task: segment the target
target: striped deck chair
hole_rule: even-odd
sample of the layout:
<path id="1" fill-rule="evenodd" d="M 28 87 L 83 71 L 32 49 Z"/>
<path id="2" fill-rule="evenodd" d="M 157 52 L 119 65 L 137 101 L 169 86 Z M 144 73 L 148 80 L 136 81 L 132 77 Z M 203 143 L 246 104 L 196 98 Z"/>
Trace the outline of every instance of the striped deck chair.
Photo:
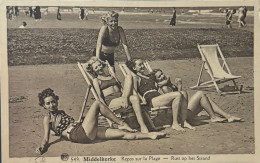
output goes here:
<path id="1" fill-rule="evenodd" d="M 212 45 L 199 45 L 198 43 L 198 49 L 201 55 L 202 59 L 202 65 L 197 84 L 194 86 L 189 88 L 196 89 L 203 88 L 207 88 L 215 86 L 216 90 L 220 95 L 228 93 L 241 93 L 242 86 L 240 89 L 239 89 L 235 81 L 235 79 L 237 79 L 241 77 L 242 76 L 236 76 L 232 74 L 224 57 L 222 53 L 218 44 Z M 219 88 L 218 84 L 224 83 L 229 81 L 232 81 L 235 87 L 235 90 L 233 91 L 226 92 L 222 92 Z M 203 70 L 206 70 L 210 76 L 211 80 L 205 82 L 201 82 L 201 78 L 202 76 Z M 222 62 L 222 66 L 218 57 L 218 53 L 219 54 L 223 63 Z"/>

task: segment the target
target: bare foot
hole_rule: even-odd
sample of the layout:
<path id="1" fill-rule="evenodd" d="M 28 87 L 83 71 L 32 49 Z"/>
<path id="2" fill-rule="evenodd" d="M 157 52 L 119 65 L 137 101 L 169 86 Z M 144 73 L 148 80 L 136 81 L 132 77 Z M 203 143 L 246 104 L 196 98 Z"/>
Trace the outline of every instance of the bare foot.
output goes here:
<path id="1" fill-rule="evenodd" d="M 216 116 L 217 117 L 211 118 L 211 122 L 215 123 L 218 122 L 222 122 L 226 120 L 225 118 L 221 118 Z"/>
<path id="2" fill-rule="evenodd" d="M 166 136 L 166 134 L 161 132 L 152 132 L 148 133 L 148 134 L 151 139 L 157 139 L 162 138 Z"/>
<path id="3" fill-rule="evenodd" d="M 192 126 L 186 121 L 184 123 L 184 127 L 192 130 L 196 130 L 196 128 Z"/>
<path id="4" fill-rule="evenodd" d="M 177 124 L 173 124 L 172 127 L 174 130 L 180 131 L 184 131 L 186 130 Z"/>
<path id="5" fill-rule="evenodd" d="M 136 129 L 132 129 L 127 123 L 123 123 L 122 125 L 118 125 L 118 129 L 122 130 L 126 130 L 130 132 L 137 132 L 137 130 Z"/>
<path id="6" fill-rule="evenodd" d="M 228 119 L 228 120 L 229 123 L 239 121 L 243 120 L 241 119 L 243 118 L 239 118 L 234 116 L 230 116 Z"/>
<path id="7" fill-rule="evenodd" d="M 168 128 L 172 126 L 170 125 L 163 125 L 164 128 Z"/>

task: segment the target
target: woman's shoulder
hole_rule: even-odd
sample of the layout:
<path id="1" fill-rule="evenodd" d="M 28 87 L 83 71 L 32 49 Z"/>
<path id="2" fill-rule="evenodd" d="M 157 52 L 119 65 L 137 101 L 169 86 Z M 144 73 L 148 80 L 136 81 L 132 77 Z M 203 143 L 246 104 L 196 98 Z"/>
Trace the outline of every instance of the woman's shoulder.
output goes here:
<path id="1" fill-rule="evenodd" d="M 106 32 L 108 30 L 108 26 L 107 25 L 103 25 L 102 27 L 101 25 L 100 31 Z"/>
<path id="2" fill-rule="evenodd" d="M 119 32 L 124 32 L 124 31 L 123 27 L 119 26 L 118 27 Z"/>

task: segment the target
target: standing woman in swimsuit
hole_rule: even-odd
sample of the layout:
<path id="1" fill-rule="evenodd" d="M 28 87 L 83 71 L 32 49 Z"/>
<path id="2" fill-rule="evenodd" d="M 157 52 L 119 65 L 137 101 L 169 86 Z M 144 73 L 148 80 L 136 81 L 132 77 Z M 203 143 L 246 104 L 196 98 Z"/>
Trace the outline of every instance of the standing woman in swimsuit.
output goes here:
<path id="1" fill-rule="evenodd" d="M 98 37 L 96 49 L 96 57 L 100 58 L 103 61 L 107 60 L 112 67 L 114 67 L 114 56 L 115 48 L 120 45 L 118 44 L 121 42 L 125 51 L 127 57 L 127 61 L 131 59 L 131 55 L 130 55 L 126 38 L 125 33 L 122 27 L 118 25 L 118 20 L 119 14 L 114 11 L 111 11 L 102 17 L 102 20 L 104 24 L 101 28 Z"/>
<path id="2" fill-rule="evenodd" d="M 128 140 L 139 139 L 157 139 L 166 135 L 164 133 L 156 132 L 146 134 L 142 133 L 138 133 L 132 129 L 125 123 L 119 119 L 104 105 L 98 101 L 94 102 L 89 109 L 82 123 L 75 123 L 74 119 L 63 111 L 58 109 L 58 104 L 59 96 L 55 95 L 52 89 L 49 88 L 44 90 L 38 95 L 39 99 L 39 105 L 43 107 L 47 112 L 43 120 L 44 132 L 44 137 L 40 146 L 36 149 L 35 153 L 41 154 L 45 153 L 50 145 L 49 142 L 50 134 L 51 132 L 58 136 L 64 137 L 70 141 L 78 143 L 90 143 L 97 139 L 107 140 L 112 139 L 124 139 Z M 118 124 L 118 129 L 113 129 L 105 127 L 98 127 L 98 118 L 99 114 L 103 114 L 102 115 Z M 128 131 L 122 131 L 126 129 Z M 134 131 L 136 133 L 130 133 Z"/>
<path id="3" fill-rule="evenodd" d="M 100 100 L 105 104 L 112 110 L 116 110 L 120 108 L 126 108 L 131 104 L 135 113 L 139 126 L 140 124 L 141 132 L 143 133 L 147 133 L 149 132 L 147 126 L 145 125 L 142 113 L 139 97 L 136 95 L 132 95 L 133 90 L 132 77 L 130 74 L 125 77 L 124 85 L 123 87 L 123 91 L 121 92 L 120 90 L 121 86 L 115 78 L 109 74 L 104 71 L 105 65 L 105 63 L 98 58 L 96 57 L 91 57 L 88 62 L 88 67 L 87 65 L 86 70 L 96 76 L 97 77 L 93 80 L 93 84 L 96 91 L 98 95 Z M 114 99 L 111 99 L 111 95 L 112 97 Z"/>

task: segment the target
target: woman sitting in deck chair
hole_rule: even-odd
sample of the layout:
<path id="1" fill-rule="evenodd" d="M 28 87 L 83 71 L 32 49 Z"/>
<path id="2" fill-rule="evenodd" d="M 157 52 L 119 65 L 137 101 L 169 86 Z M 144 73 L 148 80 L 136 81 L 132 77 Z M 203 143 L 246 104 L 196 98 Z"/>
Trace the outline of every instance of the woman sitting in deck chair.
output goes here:
<path id="1" fill-rule="evenodd" d="M 51 131 L 55 133 L 55 135 L 60 136 L 66 138 L 70 141 L 78 143 L 92 143 L 96 139 L 106 140 L 113 139 L 124 139 L 128 140 L 141 139 L 157 139 L 165 136 L 165 134 L 160 132 L 140 133 L 135 132 L 135 130 L 131 129 L 127 124 L 116 117 L 105 105 L 98 101 L 96 101 L 92 104 L 87 113 L 83 122 L 81 123 L 76 123 L 72 117 L 67 114 L 63 111 L 58 109 L 58 102 L 59 98 L 52 89 L 49 88 L 44 90 L 38 95 L 39 99 L 39 105 L 44 108 L 47 112 L 43 120 L 44 130 L 44 137 L 40 146 L 36 149 L 35 153 L 41 154 L 45 153 L 50 145 L 49 143 L 50 133 Z M 119 125 L 118 129 L 113 129 L 105 127 L 98 127 L 98 119 L 99 113 L 103 115 L 113 121 Z"/>
<path id="2" fill-rule="evenodd" d="M 228 122 L 240 121 L 242 119 L 231 115 L 227 113 L 218 106 L 210 97 L 206 96 L 206 94 L 201 91 L 197 91 L 190 99 L 188 103 L 187 121 L 189 121 L 193 119 L 195 115 L 196 115 L 202 111 L 203 109 L 208 113 L 210 117 L 212 122 L 216 122 L 221 121 L 222 117 L 221 119 L 217 118 L 216 120 L 215 116 L 216 117 L 215 113 L 216 113 L 226 118 Z M 163 93 L 167 93 L 176 91 L 176 87 L 172 85 L 170 79 L 166 77 L 162 71 L 163 70 L 158 69 L 154 69 L 151 74 L 150 78 L 160 85 L 160 89 L 161 89 Z M 183 94 L 187 101 L 188 100 L 188 96 L 186 91 L 181 91 L 186 93 Z"/>
<path id="3" fill-rule="evenodd" d="M 113 111 L 123 107 L 123 108 L 127 108 L 129 107 L 129 103 L 131 103 L 132 107 L 133 108 L 136 115 L 137 120 L 140 126 L 142 134 L 143 133 L 147 133 L 149 132 L 147 127 L 145 124 L 143 117 L 139 98 L 135 95 L 132 95 L 133 90 L 132 83 L 132 76 L 130 75 L 126 76 L 124 83 L 123 91 L 121 93 L 121 86 L 119 82 L 116 77 L 111 75 L 111 72 L 106 74 L 104 70 L 106 63 L 102 61 L 96 57 L 91 57 L 89 61 L 87 63 L 87 68 L 86 66 L 87 71 L 95 75 L 96 77 L 93 81 L 93 85 L 102 103 L 106 104 Z M 110 96 L 111 95 L 116 95 L 120 96 L 120 97 L 112 99 L 112 101 Z M 114 71 L 111 68 L 110 71 Z"/>
<path id="4" fill-rule="evenodd" d="M 186 100 L 181 93 L 177 91 L 164 94 L 159 93 L 157 83 L 148 76 L 144 74 L 145 70 L 145 67 L 142 60 L 138 59 L 139 60 L 131 60 L 126 62 L 126 65 L 130 70 L 136 74 L 137 75 L 133 78 L 134 82 L 134 86 L 138 93 L 140 93 L 146 101 L 151 107 L 171 106 L 172 111 L 173 115 L 173 122 L 171 126 L 174 129 L 180 131 L 185 131 L 183 127 L 185 127 L 191 129 L 196 129 L 190 125 L 186 120 L 187 108 L 187 102 Z M 181 126 L 179 125 L 178 118 L 179 115 L 181 115 L 180 118 Z"/>

